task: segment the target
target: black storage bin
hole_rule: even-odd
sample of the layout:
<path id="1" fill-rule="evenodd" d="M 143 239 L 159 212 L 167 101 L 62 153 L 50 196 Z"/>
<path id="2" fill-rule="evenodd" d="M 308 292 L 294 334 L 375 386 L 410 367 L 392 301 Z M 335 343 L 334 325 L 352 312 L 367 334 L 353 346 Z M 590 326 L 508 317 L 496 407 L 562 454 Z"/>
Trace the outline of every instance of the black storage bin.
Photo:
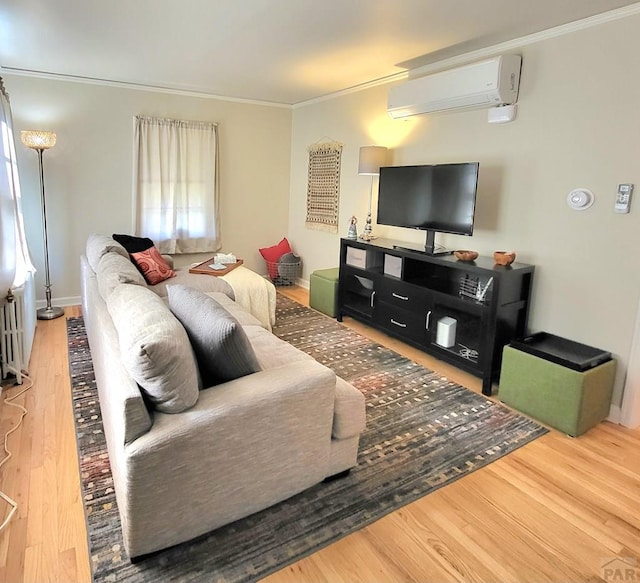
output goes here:
<path id="1" fill-rule="evenodd" d="M 515 340 L 510 343 L 512 347 L 535 356 L 580 372 L 586 371 L 612 359 L 611 353 L 545 332 L 540 332 L 519 340 Z"/>

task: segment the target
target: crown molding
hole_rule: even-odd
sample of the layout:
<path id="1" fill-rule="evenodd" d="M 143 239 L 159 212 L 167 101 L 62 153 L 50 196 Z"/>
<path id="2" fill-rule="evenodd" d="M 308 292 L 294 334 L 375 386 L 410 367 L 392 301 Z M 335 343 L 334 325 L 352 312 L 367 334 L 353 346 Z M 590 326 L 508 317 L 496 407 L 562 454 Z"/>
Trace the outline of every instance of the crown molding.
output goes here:
<path id="1" fill-rule="evenodd" d="M 338 91 L 314 98 L 296 103 L 292 106 L 294 110 L 298 108 L 329 100 L 338 97 L 354 93 L 377 86 L 384 85 L 397 81 L 406 80 L 409 76 L 409 71 L 403 71 L 391 75 L 360 84 Z"/>
<path id="2" fill-rule="evenodd" d="M 53 73 L 4 66 L 0 66 L 0 71 L 19 76 L 78 83 L 160 93 L 207 99 L 278 108 L 291 109 L 292 105 L 281 103 L 224 96 L 203 92 L 167 87 L 110 80 L 90 77 Z"/>

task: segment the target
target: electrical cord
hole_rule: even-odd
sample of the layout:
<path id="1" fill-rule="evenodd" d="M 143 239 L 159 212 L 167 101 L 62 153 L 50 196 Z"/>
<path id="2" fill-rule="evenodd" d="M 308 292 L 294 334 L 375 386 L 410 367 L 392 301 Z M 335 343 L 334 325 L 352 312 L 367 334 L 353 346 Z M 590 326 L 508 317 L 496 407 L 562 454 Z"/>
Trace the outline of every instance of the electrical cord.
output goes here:
<path id="1" fill-rule="evenodd" d="M 4 451 L 6 455 L 0 462 L 0 469 L 13 456 L 8 448 L 8 437 L 20 427 L 24 418 L 28 412 L 26 408 L 19 404 L 12 402 L 22 395 L 34 385 L 33 379 L 22 373 L 21 377 L 27 381 L 27 386 L 22 388 L 19 392 L 12 396 L 4 399 L 4 403 L 9 406 L 19 409 L 21 412 L 20 417 L 16 425 L 7 432 L 4 437 Z M 10 505 L 11 509 L 7 516 L 0 526 L 0 532 L 7 526 L 19 506 L 16 501 L 11 498 L 0 489 L 0 497 L 6 501 Z"/>

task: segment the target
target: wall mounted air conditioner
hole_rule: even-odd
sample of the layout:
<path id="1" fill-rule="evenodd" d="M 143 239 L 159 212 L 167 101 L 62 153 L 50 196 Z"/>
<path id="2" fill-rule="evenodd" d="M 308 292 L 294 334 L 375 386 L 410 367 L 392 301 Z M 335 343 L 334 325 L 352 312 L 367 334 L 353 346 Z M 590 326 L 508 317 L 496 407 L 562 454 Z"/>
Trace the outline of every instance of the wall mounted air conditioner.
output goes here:
<path id="1" fill-rule="evenodd" d="M 517 102 L 520 73 L 521 59 L 520 55 L 503 55 L 471 64 L 413 79 L 390 89 L 388 99 L 388 113 L 393 118 L 401 118 L 425 113 L 482 107 L 493 107 Z"/>

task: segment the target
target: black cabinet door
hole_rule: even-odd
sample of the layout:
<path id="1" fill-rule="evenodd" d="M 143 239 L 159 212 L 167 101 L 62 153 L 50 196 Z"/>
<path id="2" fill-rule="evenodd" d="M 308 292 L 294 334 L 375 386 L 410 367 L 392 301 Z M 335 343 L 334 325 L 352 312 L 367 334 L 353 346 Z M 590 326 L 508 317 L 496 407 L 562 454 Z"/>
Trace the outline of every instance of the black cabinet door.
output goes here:
<path id="1" fill-rule="evenodd" d="M 369 277 L 359 270 L 346 267 L 342 267 L 340 276 L 341 280 L 340 291 L 340 309 L 346 313 L 355 312 L 361 316 L 368 318 L 372 318 L 375 296 L 375 278 Z"/>
<path id="2" fill-rule="evenodd" d="M 462 366 L 482 371 L 491 359 L 491 346 L 487 341 L 487 335 L 491 331 L 485 316 L 489 310 L 470 310 L 466 302 L 445 300 L 434 298 L 430 306 L 429 315 L 429 325 L 427 335 L 427 349 L 435 355 L 454 363 L 458 362 Z"/>

